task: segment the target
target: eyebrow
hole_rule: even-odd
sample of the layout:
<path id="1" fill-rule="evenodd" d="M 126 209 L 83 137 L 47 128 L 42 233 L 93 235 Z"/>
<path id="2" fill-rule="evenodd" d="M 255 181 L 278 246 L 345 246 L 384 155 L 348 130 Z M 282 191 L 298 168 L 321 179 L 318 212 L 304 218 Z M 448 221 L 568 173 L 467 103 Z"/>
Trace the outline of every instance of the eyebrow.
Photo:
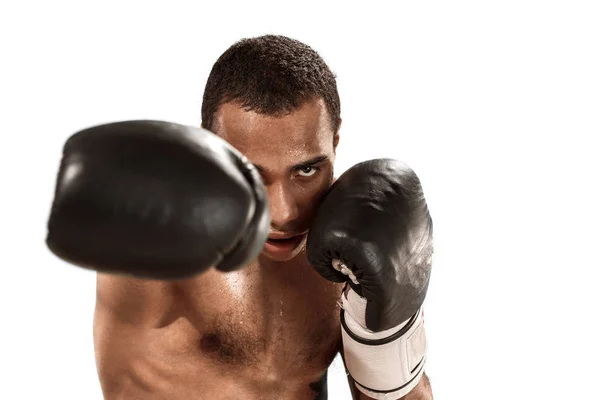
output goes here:
<path id="1" fill-rule="evenodd" d="M 328 159 L 328 155 L 320 155 L 304 161 L 294 165 L 290 168 L 293 170 L 301 169 L 307 167 L 312 166 L 324 161 L 324 160 Z M 266 168 L 260 165 L 254 163 L 254 167 L 258 170 L 262 172 L 266 171 Z"/>

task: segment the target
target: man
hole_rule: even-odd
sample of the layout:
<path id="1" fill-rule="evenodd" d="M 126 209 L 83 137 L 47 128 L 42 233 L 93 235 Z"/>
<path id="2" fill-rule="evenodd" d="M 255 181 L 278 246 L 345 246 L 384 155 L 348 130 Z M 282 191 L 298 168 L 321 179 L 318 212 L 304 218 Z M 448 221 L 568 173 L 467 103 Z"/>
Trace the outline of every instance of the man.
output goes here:
<path id="1" fill-rule="evenodd" d="M 105 399 L 326 399 L 327 369 L 338 352 L 343 352 L 354 399 L 385 398 L 432 399 L 428 378 L 422 373 L 425 359 L 421 306 L 429 279 L 431 223 L 417 178 L 406 167 L 386 159 L 358 165 L 334 182 L 333 169 L 341 122 L 339 97 L 334 76 L 319 55 L 303 43 L 284 37 L 271 35 L 238 41 L 216 61 L 206 86 L 202 108 L 202 127 L 215 134 L 174 124 L 151 121 L 132 121 L 93 127 L 72 137 L 66 145 L 49 226 L 48 244 L 55 253 L 71 263 L 98 270 L 94 336 L 98 371 Z"/>

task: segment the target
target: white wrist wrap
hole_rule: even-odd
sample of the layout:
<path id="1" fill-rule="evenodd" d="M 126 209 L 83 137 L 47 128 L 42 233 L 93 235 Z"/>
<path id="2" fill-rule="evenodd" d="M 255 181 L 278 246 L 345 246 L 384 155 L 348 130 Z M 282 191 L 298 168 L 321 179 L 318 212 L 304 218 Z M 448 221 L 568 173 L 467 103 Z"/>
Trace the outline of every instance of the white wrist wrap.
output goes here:
<path id="1" fill-rule="evenodd" d="M 403 323 L 391 329 L 380 332 L 373 332 L 366 327 L 365 314 L 367 301 L 351 289 L 342 294 L 342 334 L 345 365 L 360 391 L 375 399 L 396 399 L 409 393 L 419 382 L 423 373 L 427 347 L 423 322 L 422 308 L 411 318 Z"/>

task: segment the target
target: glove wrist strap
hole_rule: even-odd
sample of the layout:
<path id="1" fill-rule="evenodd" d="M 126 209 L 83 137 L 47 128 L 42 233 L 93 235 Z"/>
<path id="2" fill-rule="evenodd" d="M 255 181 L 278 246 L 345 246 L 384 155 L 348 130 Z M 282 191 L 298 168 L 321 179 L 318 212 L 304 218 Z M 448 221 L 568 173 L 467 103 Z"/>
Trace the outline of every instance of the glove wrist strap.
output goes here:
<path id="1" fill-rule="evenodd" d="M 421 308 L 414 316 L 395 327 L 381 332 L 374 332 L 366 328 L 364 321 L 364 311 L 366 307 L 366 300 L 356 294 L 352 289 L 342 295 L 341 323 L 345 366 L 360 391 L 375 399 L 394 399 L 406 395 L 418 384 L 423 373 L 426 356 L 426 341 L 423 320 L 423 314 Z"/>

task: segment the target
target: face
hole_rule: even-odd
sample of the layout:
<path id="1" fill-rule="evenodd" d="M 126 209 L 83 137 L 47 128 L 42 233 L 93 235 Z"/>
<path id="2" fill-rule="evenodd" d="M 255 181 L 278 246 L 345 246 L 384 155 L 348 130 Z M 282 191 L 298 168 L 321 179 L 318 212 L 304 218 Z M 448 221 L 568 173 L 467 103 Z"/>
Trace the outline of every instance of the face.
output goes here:
<path id="1" fill-rule="evenodd" d="M 263 255 L 275 261 L 286 261 L 295 257 L 304 247 L 307 233 L 320 200 L 333 181 L 333 165 L 338 136 L 332 132 L 328 113 L 322 99 L 314 99 L 305 103 L 292 113 L 276 117 L 245 110 L 236 103 L 228 103 L 221 105 L 215 117 L 213 131 L 227 141 L 253 163 L 261 174 L 267 192 L 271 214 L 271 226 L 267 242 L 262 251 Z"/>

